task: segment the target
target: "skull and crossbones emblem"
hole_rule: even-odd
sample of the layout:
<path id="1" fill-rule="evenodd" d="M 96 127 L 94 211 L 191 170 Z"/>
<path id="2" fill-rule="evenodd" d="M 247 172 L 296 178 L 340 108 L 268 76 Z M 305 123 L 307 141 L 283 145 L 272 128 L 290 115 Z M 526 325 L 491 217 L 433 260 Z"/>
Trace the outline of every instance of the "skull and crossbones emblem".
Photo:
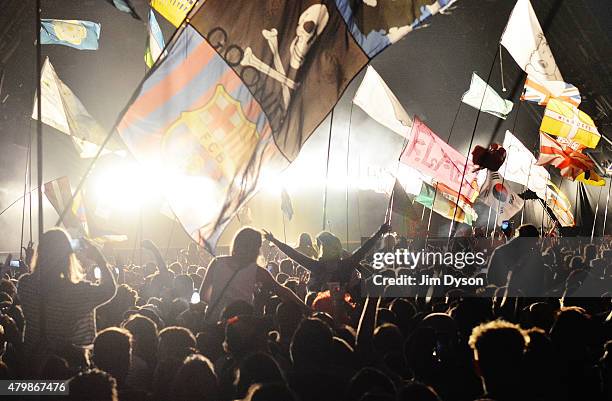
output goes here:
<path id="1" fill-rule="evenodd" d="M 251 47 L 246 47 L 240 64 L 245 67 L 251 66 L 260 72 L 280 83 L 282 87 L 282 96 L 284 108 L 287 109 L 291 98 L 291 91 L 297 89 L 299 85 L 295 80 L 298 71 L 302 66 L 307 55 L 313 44 L 325 28 L 329 20 L 329 13 L 326 6 L 322 4 L 314 4 L 306 9 L 300 16 L 296 29 L 296 35 L 290 46 L 290 57 L 288 70 L 286 70 L 283 63 L 279 52 L 278 37 L 278 31 L 273 28 L 269 30 L 266 29 L 262 30 L 262 35 L 267 42 L 273 56 L 273 67 L 267 64 L 253 54 Z"/>

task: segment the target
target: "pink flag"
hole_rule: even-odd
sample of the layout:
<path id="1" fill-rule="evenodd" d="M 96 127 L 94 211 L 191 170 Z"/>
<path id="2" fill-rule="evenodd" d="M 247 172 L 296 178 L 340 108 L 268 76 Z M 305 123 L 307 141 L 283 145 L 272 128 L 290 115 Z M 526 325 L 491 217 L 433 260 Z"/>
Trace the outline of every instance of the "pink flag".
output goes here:
<path id="1" fill-rule="evenodd" d="M 399 159 L 404 163 L 416 169 L 422 174 L 430 177 L 457 192 L 461 189 L 461 198 L 471 204 L 475 199 L 478 193 L 478 187 L 474 170 L 474 164 L 463 155 L 440 138 L 419 119 L 415 116 L 409 143 Z"/>

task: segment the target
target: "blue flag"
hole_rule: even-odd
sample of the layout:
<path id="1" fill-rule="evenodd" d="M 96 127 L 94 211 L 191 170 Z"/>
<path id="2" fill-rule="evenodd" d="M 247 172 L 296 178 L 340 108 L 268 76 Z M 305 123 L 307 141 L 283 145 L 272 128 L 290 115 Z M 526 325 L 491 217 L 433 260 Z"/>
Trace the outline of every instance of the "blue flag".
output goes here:
<path id="1" fill-rule="evenodd" d="M 141 20 L 140 16 L 139 16 L 135 10 L 134 6 L 132 5 L 130 0 L 105 0 L 119 10 L 126 13 L 130 14 L 134 19 Z"/>
<path id="2" fill-rule="evenodd" d="M 73 20 L 41 19 L 41 44 L 54 44 L 67 46 L 82 50 L 97 50 L 101 27 L 99 23 L 87 21 Z"/>
<path id="3" fill-rule="evenodd" d="M 149 19 L 148 29 L 149 33 L 147 44 L 144 57 L 146 65 L 151 68 L 155 62 L 160 57 L 165 46 L 164 41 L 163 35 L 159 25 L 152 10 L 150 10 Z"/>

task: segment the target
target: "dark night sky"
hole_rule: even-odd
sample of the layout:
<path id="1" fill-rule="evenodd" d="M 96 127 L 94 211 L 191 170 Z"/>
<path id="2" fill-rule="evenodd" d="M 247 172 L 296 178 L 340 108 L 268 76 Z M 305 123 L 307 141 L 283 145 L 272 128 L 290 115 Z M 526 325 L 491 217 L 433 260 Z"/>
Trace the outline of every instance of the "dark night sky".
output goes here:
<path id="1" fill-rule="evenodd" d="M 467 89 L 472 71 L 486 78 L 514 0 L 460 0 L 452 14 L 432 17 L 427 28 L 415 31 L 377 57 L 372 64 L 386 81 L 410 114 L 417 114 L 443 138 L 447 136 L 462 93 Z M 59 76 L 78 96 L 92 115 L 109 130 L 146 72 L 143 57 L 146 35 L 145 24 L 117 11 L 103 0 L 43 0 L 43 18 L 79 19 L 95 21 L 102 25 L 99 51 L 81 51 L 61 46 L 43 46 L 43 56 L 49 56 Z M 583 94 L 582 109 L 594 118 L 601 132 L 612 138 L 612 9 L 608 0 L 531 0 L 565 80 L 576 85 Z M 0 20 L 0 60 L 7 68 L 0 101 L 9 96 L 0 106 L 0 187 L 11 188 L 11 195 L 22 184 L 23 156 L 29 130 L 34 126 L 29 118 L 35 89 L 34 30 L 34 0 L 2 0 Z M 76 180 L 87 164 L 74 153 L 67 137 L 45 127 L 45 180 L 68 174 Z M 366 150 L 380 143 L 380 138 L 371 136 L 375 132 L 382 132 L 386 142 L 396 141 L 393 135 L 368 119 L 364 113 L 354 108 L 351 151 L 358 146 Z M 335 110 L 333 152 L 345 152 L 351 98 L 359 82 L 359 78 L 354 81 Z M 514 132 L 528 146 L 535 147 L 542 108 L 522 103 Z M 498 127 L 498 118 L 481 114 L 474 143 L 487 145 L 491 140 L 502 141 L 504 132 L 515 124 L 514 113 Z M 460 111 L 450 143 L 462 152 L 466 152 L 477 111 L 464 105 Z M 523 75 L 505 49 L 503 55 L 506 85 L 510 90 Z M 328 125 L 324 122 L 304 149 L 314 152 L 325 152 Z M 490 85 L 501 93 L 500 70 L 496 64 Z M 140 15 L 146 19 L 148 8 L 146 0 L 134 0 Z M 170 25 L 158 16 L 167 40 L 172 32 Z M 329 201 L 340 210 L 344 202 L 344 194 Z M 0 191 L 0 209 L 10 201 Z M 18 45 L 14 52 L 9 52 L 16 41 Z M 392 159 L 393 155 L 377 156 Z M 552 13 L 552 22 L 547 22 Z"/>

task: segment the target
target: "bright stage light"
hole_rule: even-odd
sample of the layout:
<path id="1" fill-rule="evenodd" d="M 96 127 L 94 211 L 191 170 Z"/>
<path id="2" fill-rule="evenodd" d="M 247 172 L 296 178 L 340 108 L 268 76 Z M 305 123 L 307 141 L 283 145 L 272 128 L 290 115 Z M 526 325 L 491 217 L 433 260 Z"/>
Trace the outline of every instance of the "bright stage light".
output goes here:
<path id="1" fill-rule="evenodd" d="M 99 172 L 94 180 L 93 189 L 100 205 L 103 205 L 105 208 L 124 211 L 135 211 L 153 198 L 159 196 L 159 190 L 163 184 L 159 180 L 159 176 L 155 171 L 144 168 L 135 163 L 122 163 L 107 167 L 103 171 Z"/>

